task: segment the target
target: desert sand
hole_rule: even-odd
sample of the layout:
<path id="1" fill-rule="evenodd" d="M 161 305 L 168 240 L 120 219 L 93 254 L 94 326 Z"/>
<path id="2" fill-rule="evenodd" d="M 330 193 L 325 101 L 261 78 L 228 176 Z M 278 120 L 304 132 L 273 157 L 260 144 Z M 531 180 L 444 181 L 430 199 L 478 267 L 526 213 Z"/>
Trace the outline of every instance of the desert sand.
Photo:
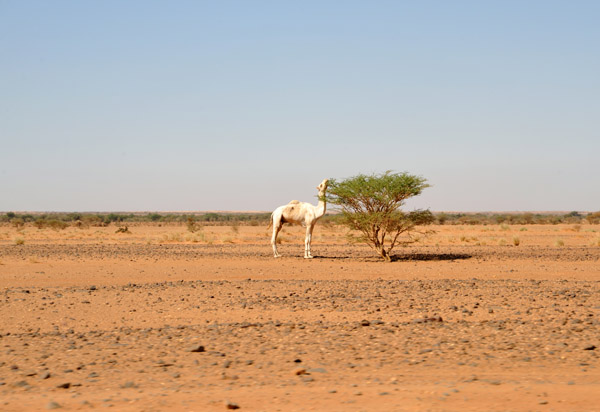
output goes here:
<path id="1" fill-rule="evenodd" d="M 600 411 L 600 225 L 544 225 L 434 226 L 435 233 L 408 247 L 396 249 L 397 261 L 385 264 L 365 245 L 347 244 L 343 227 L 317 224 L 313 238 L 313 260 L 303 260 L 303 229 L 296 227 L 283 229 L 280 259 L 273 259 L 266 227 L 208 226 L 195 233 L 186 232 L 186 226 L 128 225 L 129 233 L 116 233 L 116 226 L 60 230 L 0 226 L 0 411 L 77 410 L 160 411 L 323 411 Z"/>

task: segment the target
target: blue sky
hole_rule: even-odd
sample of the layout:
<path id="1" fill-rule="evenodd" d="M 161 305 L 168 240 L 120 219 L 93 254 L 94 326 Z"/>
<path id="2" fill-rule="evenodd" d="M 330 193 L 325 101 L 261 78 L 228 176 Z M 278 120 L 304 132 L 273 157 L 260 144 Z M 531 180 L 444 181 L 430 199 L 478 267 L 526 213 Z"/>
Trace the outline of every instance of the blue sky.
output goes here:
<path id="1" fill-rule="evenodd" d="M 426 177 L 432 186 L 407 206 L 443 211 L 600 210 L 598 183 L 600 143 L 600 2 L 594 1 L 170 1 L 0 1 L 0 211 L 270 210 L 293 199 L 316 202 L 316 186 L 325 176 L 339 178 L 388 170 L 405 171 Z"/>

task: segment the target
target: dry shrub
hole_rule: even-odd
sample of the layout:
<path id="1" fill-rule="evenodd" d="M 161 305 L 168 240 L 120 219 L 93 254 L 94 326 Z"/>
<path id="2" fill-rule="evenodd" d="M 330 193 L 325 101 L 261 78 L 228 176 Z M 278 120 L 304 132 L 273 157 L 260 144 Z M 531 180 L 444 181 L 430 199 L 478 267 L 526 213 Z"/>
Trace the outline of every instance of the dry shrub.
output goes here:
<path id="1" fill-rule="evenodd" d="M 40 218 L 35 221 L 34 224 L 38 229 L 49 228 L 57 231 L 66 229 L 69 225 L 69 224 L 65 222 L 60 220 L 54 219 L 47 220 L 47 219 Z"/>
<path id="2" fill-rule="evenodd" d="M 25 242 L 24 238 L 20 237 L 18 237 L 14 239 L 15 246 L 16 245 L 24 245 L 25 243 Z"/>
<path id="3" fill-rule="evenodd" d="M 600 212 L 594 212 L 596 213 L 591 213 L 586 216 L 587 221 L 591 224 L 599 224 L 600 222 Z"/>
<path id="4" fill-rule="evenodd" d="M 555 243 L 555 246 L 559 247 L 563 247 L 565 244 L 563 240 L 561 239 L 556 239 L 554 245 Z"/>
<path id="5" fill-rule="evenodd" d="M 170 234 L 164 234 L 161 239 L 162 242 L 172 243 L 179 242 L 183 242 L 183 235 L 180 233 L 172 233 Z"/>
<path id="6" fill-rule="evenodd" d="M 99 216 L 95 215 L 84 215 L 80 217 L 80 219 L 75 221 L 74 226 L 81 229 L 87 229 L 91 226 L 98 227 L 105 226 L 104 222 L 103 221 Z"/>
<path id="7" fill-rule="evenodd" d="M 12 220 L 11 218 L 11 223 L 15 228 L 19 229 L 23 227 L 24 227 L 25 222 L 24 221 L 22 218 L 13 218 Z"/>
<path id="8" fill-rule="evenodd" d="M 520 245 L 520 241 L 519 237 L 515 236 L 514 238 L 513 236 L 513 244 L 514 246 L 518 246 Z"/>
<path id="9" fill-rule="evenodd" d="M 195 217 L 191 216 L 190 215 L 187 219 L 187 230 L 192 233 L 194 233 L 203 229 L 202 225 L 196 221 Z"/>
<path id="10" fill-rule="evenodd" d="M 195 243 L 202 242 L 206 242 L 207 240 L 207 238 L 205 234 L 203 233 L 193 233 L 195 234 L 190 234 L 185 237 L 185 239 L 186 241 Z"/>

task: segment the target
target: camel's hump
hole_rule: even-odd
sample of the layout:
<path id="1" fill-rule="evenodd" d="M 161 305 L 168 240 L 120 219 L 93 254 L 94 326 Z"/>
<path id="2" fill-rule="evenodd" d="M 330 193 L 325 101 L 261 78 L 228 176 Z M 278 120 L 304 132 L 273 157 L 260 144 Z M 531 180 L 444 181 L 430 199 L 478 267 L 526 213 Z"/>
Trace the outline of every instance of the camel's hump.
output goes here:
<path id="1" fill-rule="evenodd" d="M 296 204 L 301 203 L 297 200 L 293 200 L 288 203 L 289 204 Z"/>

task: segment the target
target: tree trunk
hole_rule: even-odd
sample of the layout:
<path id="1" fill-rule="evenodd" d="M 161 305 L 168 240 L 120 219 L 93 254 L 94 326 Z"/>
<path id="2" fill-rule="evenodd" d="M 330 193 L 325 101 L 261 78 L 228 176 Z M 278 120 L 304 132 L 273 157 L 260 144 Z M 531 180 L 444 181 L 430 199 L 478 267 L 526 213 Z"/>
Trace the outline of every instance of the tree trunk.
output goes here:
<path id="1" fill-rule="evenodd" d="M 377 249 L 378 252 L 383 259 L 387 262 L 391 262 L 391 257 L 388 253 L 383 246 L 379 246 Z"/>

